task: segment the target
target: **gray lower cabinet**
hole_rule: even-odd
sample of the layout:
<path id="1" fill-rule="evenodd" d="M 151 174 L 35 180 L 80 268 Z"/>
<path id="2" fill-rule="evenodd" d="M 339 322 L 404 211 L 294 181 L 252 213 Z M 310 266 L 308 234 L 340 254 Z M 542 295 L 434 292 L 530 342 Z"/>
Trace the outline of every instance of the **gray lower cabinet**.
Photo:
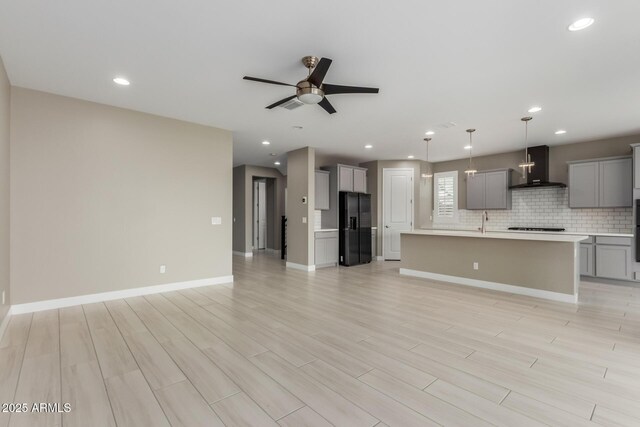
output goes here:
<path id="1" fill-rule="evenodd" d="M 632 266 L 633 262 L 632 253 L 632 238 L 628 237 L 599 236 L 591 237 L 580 244 L 579 260 L 580 264 L 580 274 L 583 276 L 591 276 L 610 279 L 625 280 L 633 280 L 632 274 Z"/>
<path id="2" fill-rule="evenodd" d="M 631 279 L 631 246 L 596 245 L 596 276 L 604 278 L 627 280 Z"/>
<path id="3" fill-rule="evenodd" d="M 580 247 L 579 259 L 580 263 L 580 275 L 585 276 L 594 276 L 594 244 L 581 244 Z"/>
<path id="4" fill-rule="evenodd" d="M 633 172 L 632 159 L 628 157 L 574 162 L 569 163 L 569 207 L 575 208 L 632 207 Z"/>
<path id="5" fill-rule="evenodd" d="M 467 177 L 467 204 L 466 208 L 472 210 L 497 209 L 511 209 L 511 194 L 509 188 L 511 184 L 511 179 L 512 169 L 503 169 L 505 170 L 486 171 L 478 172 Z"/>
<path id="6" fill-rule="evenodd" d="M 330 210 L 330 198 L 329 193 L 330 177 L 330 173 L 327 171 L 315 170 L 315 210 Z"/>
<path id="7" fill-rule="evenodd" d="M 315 266 L 318 268 L 337 265 L 338 261 L 339 248 L 338 235 L 338 231 L 320 231 L 315 233 Z"/>

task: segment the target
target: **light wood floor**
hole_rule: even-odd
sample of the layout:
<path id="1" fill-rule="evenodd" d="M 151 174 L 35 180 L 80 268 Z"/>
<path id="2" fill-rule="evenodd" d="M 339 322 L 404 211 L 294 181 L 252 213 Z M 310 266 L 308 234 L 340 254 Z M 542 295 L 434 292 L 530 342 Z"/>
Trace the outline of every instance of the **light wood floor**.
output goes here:
<path id="1" fill-rule="evenodd" d="M 285 270 L 278 258 L 264 254 L 250 259 L 233 257 L 236 283 L 14 316 L 0 345 L 0 402 L 70 402 L 71 413 L 0 413 L 0 426 L 163 426 L 417 426 L 640 425 L 640 288 L 583 283 L 578 306 L 398 276 L 398 263 L 375 262 L 365 266 L 320 270 L 312 274 Z"/>

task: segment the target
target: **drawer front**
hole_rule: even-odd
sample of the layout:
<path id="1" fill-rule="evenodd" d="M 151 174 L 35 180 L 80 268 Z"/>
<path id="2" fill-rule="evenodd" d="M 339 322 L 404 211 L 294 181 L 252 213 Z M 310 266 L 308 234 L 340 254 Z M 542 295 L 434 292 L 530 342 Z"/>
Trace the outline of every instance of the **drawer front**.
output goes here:
<path id="1" fill-rule="evenodd" d="M 333 238 L 337 239 L 338 237 L 338 231 L 327 231 L 325 232 L 321 231 L 317 231 L 319 232 L 315 232 L 315 238 L 318 239 L 328 239 Z"/>
<path id="2" fill-rule="evenodd" d="M 624 246 L 631 246 L 632 242 L 632 238 L 628 237 L 618 237 L 600 236 L 596 236 L 596 243 L 599 244 L 617 245 Z"/>

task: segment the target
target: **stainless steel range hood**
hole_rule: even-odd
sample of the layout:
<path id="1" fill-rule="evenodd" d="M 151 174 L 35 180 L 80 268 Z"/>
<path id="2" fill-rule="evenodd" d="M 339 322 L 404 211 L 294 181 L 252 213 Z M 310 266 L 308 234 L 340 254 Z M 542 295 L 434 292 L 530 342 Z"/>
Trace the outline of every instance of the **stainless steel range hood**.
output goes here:
<path id="1" fill-rule="evenodd" d="M 527 182 L 520 184 L 510 186 L 510 189 L 516 190 L 525 189 L 531 189 L 549 187 L 565 188 L 566 184 L 558 182 L 549 182 L 549 147 L 545 145 L 530 147 L 528 150 L 531 161 L 535 163 L 531 171 L 527 176 Z"/>

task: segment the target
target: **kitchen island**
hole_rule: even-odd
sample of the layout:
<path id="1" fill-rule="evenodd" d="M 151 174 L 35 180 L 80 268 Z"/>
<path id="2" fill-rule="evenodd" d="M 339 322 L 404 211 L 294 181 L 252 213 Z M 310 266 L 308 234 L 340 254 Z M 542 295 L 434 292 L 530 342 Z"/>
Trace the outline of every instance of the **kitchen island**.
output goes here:
<path id="1" fill-rule="evenodd" d="M 579 242 L 588 239 L 587 235 L 552 234 L 466 231 L 454 230 L 415 230 L 401 233 L 401 263 L 400 274 L 507 292 L 572 303 L 577 303 L 579 278 Z"/>

